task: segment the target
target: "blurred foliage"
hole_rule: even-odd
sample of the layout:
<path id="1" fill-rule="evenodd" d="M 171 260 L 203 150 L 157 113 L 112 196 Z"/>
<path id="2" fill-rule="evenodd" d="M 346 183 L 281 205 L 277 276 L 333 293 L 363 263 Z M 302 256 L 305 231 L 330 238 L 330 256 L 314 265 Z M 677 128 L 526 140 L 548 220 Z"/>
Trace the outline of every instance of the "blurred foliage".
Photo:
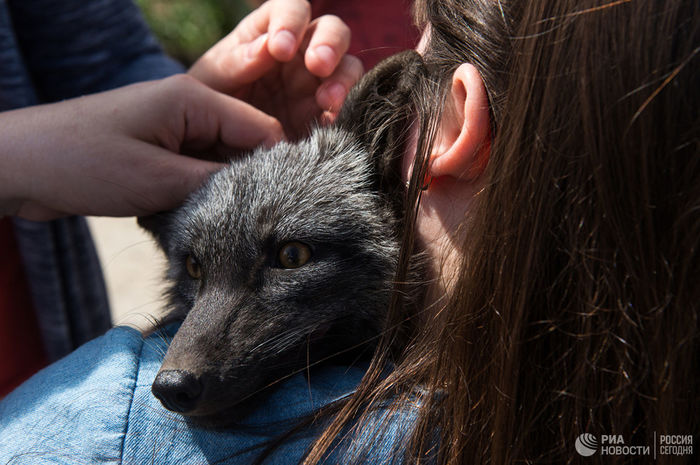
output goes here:
<path id="1" fill-rule="evenodd" d="M 141 8 L 148 23 L 168 54 L 188 66 L 194 62 L 201 54 L 222 37 L 229 33 L 235 25 L 251 10 L 244 0 L 135 0 L 136 4 Z"/>

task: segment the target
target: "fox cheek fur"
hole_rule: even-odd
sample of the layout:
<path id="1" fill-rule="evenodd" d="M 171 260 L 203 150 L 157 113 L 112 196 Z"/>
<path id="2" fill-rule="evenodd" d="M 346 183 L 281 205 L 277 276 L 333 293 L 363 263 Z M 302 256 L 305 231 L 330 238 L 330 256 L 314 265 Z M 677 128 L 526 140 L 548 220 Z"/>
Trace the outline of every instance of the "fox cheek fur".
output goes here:
<path id="1" fill-rule="evenodd" d="M 399 173 L 401 147 L 410 118 L 411 82 L 423 70 L 422 59 L 413 52 L 405 52 L 382 62 L 352 90 L 334 126 L 314 129 L 308 138 L 296 143 L 283 143 L 233 160 L 176 210 L 140 219 L 139 223 L 153 234 L 169 259 L 169 314 L 163 322 L 184 321 L 172 340 L 152 390 L 166 408 L 212 424 L 227 421 L 248 397 L 266 392 L 266 388 L 316 362 L 372 347 L 383 327 L 398 261 L 404 191 Z"/>

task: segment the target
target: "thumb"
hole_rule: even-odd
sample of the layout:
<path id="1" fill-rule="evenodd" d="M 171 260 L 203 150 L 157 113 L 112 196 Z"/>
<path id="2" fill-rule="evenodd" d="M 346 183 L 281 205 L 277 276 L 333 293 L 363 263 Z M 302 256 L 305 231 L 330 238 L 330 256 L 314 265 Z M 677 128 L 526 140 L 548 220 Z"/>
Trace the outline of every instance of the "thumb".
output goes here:
<path id="1" fill-rule="evenodd" d="M 201 84 L 197 83 L 193 91 L 179 94 L 184 107 L 184 120 L 185 124 L 180 139 L 181 144 L 191 149 L 202 150 L 218 148 L 222 146 L 231 150 L 242 149 L 249 149 L 261 145 L 270 146 L 286 137 L 279 121 L 271 116 L 243 101 L 215 91 Z"/>

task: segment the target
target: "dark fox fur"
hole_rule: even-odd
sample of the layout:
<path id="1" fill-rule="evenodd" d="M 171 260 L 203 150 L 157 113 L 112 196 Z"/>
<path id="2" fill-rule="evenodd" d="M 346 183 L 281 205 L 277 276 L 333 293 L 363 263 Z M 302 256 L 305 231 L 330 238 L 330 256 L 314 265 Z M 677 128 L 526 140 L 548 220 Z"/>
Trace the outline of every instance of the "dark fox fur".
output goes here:
<path id="1" fill-rule="evenodd" d="M 369 73 L 351 92 L 334 126 L 315 128 L 307 139 L 294 143 L 283 142 L 270 149 L 260 149 L 230 162 L 177 210 L 140 219 L 140 224 L 152 232 L 169 259 L 169 321 L 185 319 L 170 345 L 152 390 L 166 407 L 207 423 L 219 423 L 234 416 L 242 401 L 289 375 L 302 370 L 307 364 L 372 345 L 382 329 L 397 266 L 404 194 L 399 172 L 401 147 L 410 117 L 407 104 L 415 75 L 423 70 L 420 57 L 411 51 L 386 60 Z M 302 263 L 299 267 L 290 268 L 285 256 Z"/>

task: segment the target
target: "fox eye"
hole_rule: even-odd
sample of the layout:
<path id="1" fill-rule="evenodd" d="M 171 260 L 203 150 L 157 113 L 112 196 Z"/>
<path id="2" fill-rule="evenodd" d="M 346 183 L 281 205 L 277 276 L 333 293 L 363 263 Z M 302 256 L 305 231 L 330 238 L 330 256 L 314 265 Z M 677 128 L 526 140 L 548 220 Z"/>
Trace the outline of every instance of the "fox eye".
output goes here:
<path id="1" fill-rule="evenodd" d="M 306 245 L 299 242 L 290 242 L 284 245 L 283 245 L 279 252 L 279 261 L 283 268 L 292 269 L 300 267 L 307 263 L 311 256 L 311 249 Z"/>
<path id="2" fill-rule="evenodd" d="M 190 277 L 194 279 L 201 279 L 201 267 L 197 260 L 191 255 L 188 255 L 185 262 L 187 271 Z"/>

